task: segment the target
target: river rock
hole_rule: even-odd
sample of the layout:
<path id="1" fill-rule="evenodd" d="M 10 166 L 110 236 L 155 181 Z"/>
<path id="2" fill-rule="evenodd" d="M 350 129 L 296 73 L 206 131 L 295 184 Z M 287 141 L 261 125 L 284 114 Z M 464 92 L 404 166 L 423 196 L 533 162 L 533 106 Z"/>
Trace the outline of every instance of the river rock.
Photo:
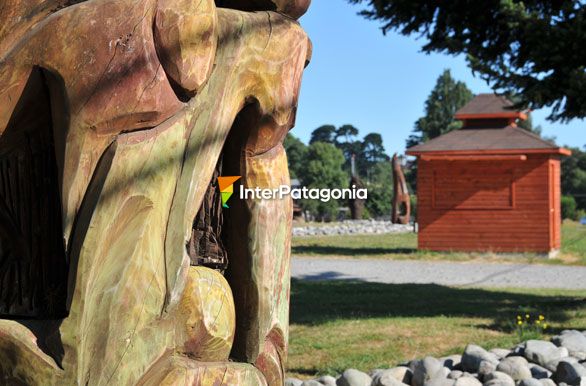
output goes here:
<path id="1" fill-rule="evenodd" d="M 411 379 L 410 371 L 407 367 L 408 372 L 401 370 L 406 368 L 405 367 L 391 369 L 378 371 L 373 375 L 372 379 L 372 386 L 403 386 L 409 384 L 402 379 Z M 403 375 L 401 378 L 401 371 Z"/>
<path id="2" fill-rule="evenodd" d="M 497 370 L 497 365 L 494 363 L 486 360 L 482 360 L 480 364 L 478 370 L 478 374 L 481 379 L 483 379 L 486 375 L 491 373 Z"/>
<path id="3" fill-rule="evenodd" d="M 422 386 L 432 379 L 435 378 L 443 377 L 444 373 L 443 370 L 444 368 L 442 362 L 435 358 L 429 356 L 421 360 L 412 361 L 410 365 L 411 370 L 413 374 L 411 384 L 413 386 Z"/>
<path id="4" fill-rule="evenodd" d="M 301 386 L 323 386 L 323 384 L 322 383 L 317 381 L 318 380 L 307 380 L 302 383 Z"/>
<path id="5" fill-rule="evenodd" d="M 494 354 L 500 359 L 504 358 L 508 356 L 513 352 L 510 350 L 498 348 L 494 348 L 488 351 L 493 354 Z"/>
<path id="6" fill-rule="evenodd" d="M 509 375 L 499 371 L 495 371 L 487 375 L 484 380 L 484 386 L 515 386 L 515 382 Z"/>
<path id="7" fill-rule="evenodd" d="M 385 373 L 390 375 L 402 383 L 409 384 L 411 384 L 412 376 L 412 372 L 410 368 L 406 366 L 397 366 L 399 367 L 390 368 L 392 369 L 383 370 Z"/>
<path id="8" fill-rule="evenodd" d="M 528 340 L 525 345 L 524 355 L 526 359 L 549 369 L 548 364 L 560 359 L 564 357 L 568 350 L 563 350 L 550 342 L 539 340 Z"/>
<path id="9" fill-rule="evenodd" d="M 481 362 L 484 361 L 490 362 L 496 366 L 498 363 L 498 359 L 496 355 L 487 351 L 481 347 L 476 345 L 471 344 L 466 347 L 463 355 L 462 356 L 462 370 L 470 372 L 478 372 Z"/>
<path id="10" fill-rule="evenodd" d="M 552 340 L 553 343 L 558 346 L 564 347 L 568 350 L 570 355 L 579 359 L 582 360 L 586 359 L 586 336 L 582 333 L 578 331 L 574 330 L 565 330 L 561 332 L 561 334 L 553 337 Z"/>
<path id="11" fill-rule="evenodd" d="M 497 365 L 497 370 L 505 373 L 512 377 L 514 381 L 519 381 L 525 379 L 532 378 L 532 374 L 529 365 L 528 361 L 523 357 L 517 356 L 505 358 Z"/>
<path id="12" fill-rule="evenodd" d="M 448 374 L 448 378 L 453 379 L 457 379 L 463 376 L 463 372 L 459 370 L 453 370 Z"/>
<path id="13" fill-rule="evenodd" d="M 533 378 L 538 379 L 543 379 L 551 377 L 552 373 L 551 371 L 539 365 L 530 363 L 529 366 L 531 373 Z"/>
<path id="14" fill-rule="evenodd" d="M 556 383 L 552 380 L 548 378 L 544 378 L 539 380 L 542 385 L 543 386 L 556 386 Z"/>
<path id="15" fill-rule="evenodd" d="M 532 378 L 526 378 L 528 379 L 524 379 L 519 382 L 518 386 L 543 386 L 541 382 L 539 380 Z"/>
<path id="16" fill-rule="evenodd" d="M 456 354 L 440 358 L 440 360 L 443 364 L 444 367 L 446 367 L 451 370 L 455 370 L 453 369 L 459 370 L 461 367 L 462 356 L 457 354 Z"/>
<path id="17" fill-rule="evenodd" d="M 338 380 L 336 382 L 336 386 L 371 386 L 372 381 L 371 377 L 367 374 L 355 369 L 349 369 L 345 370 Z"/>
<path id="18" fill-rule="evenodd" d="M 324 386 L 336 386 L 336 378 L 333 377 L 329 375 L 325 375 L 317 379 L 317 381 L 321 383 Z"/>
<path id="19" fill-rule="evenodd" d="M 285 381 L 284 385 L 287 386 L 301 386 L 303 383 L 304 382 L 300 380 L 295 378 L 286 378 Z"/>
<path id="20" fill-rule="evenodd" d="M 565 358 L 560 358 L 548 363 L 546 367 L 548 367 L 546 368 L 554 373 L 557 369 L 560 362 L 565 362 L 575 364 L 579 364 L 578 359 L 577 359 L 573 357 L 563 357 Z"/>
<path id="21" fill-rule="evenodd" d="M 455 385 L 456 386 L 482 386 L 482 383 L 477 379 L 473 377 L 461 377 L 456 380 Z"/>
<path id="22" fill-rule="evenodd" d="M 565 383 L 569 385 L 580 385 L 582 382 L 582 377 L 585 377 L 586 381 L 586 368 L 578 363 L 573 363 L 566 361 L 560 361 L 555 372 L 551 378 L 557 383 Z"/>

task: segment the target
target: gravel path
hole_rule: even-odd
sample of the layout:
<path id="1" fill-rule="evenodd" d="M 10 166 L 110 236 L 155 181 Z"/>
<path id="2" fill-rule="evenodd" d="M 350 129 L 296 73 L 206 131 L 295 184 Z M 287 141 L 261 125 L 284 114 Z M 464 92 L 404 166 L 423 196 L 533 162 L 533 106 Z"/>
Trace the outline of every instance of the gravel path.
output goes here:
<path id="1" fill-rule="evenodd" d="M 586 289 L 586 267 L 562 266 L 527 264 L 460 263 L 450 262 L 404 261 L 361 259 L 332 259 L 292 257 L 292 276 L 299 279 L 312 280 L 361 280 L 369 282 L 396 284 L 408 283 L 427 284 L 431 283 L 455 286 L 533 288 Z"/>

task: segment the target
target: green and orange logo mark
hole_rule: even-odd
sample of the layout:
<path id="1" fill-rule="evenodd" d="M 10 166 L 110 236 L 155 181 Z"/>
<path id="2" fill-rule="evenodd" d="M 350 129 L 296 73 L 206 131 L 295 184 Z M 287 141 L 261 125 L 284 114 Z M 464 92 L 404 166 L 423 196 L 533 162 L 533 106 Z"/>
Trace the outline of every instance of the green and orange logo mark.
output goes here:
<path id="1" fill-rule="evenodd" d="M 234 188 L 233 184 L 241 178 L 241 176 L 225 176 L 221 177 L 218 177 L 218 181 L 221 194 L 222 206 L 225 208 L 229 208 L 227 204 L 228 201 L 234 192 Z"/>

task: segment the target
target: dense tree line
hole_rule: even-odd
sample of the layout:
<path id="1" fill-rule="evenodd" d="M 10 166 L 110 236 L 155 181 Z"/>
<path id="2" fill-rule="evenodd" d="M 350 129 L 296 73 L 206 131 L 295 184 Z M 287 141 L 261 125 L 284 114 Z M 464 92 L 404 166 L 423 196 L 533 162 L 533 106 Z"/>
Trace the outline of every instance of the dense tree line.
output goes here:
<path id="1" fill-rule="evenodd" d="M 390 214 L 392 194 L 392 170 L 389 158 L 385 151 L 381 135 L 377 133 L 370 133 L 360 138 L 358 129 L 351 125 L 344 125 L 337 128 L 332 125 L 323 125 L 313 131 L 308 146 L 291 134 L 287 135 L 284 144 L 287 151 L 291 178 L 296 178 L 305 186 L 312 188 L 346 188 L 350 186 L 352 156 L 354 156 L 356 168 L 355 172 L 367 187 L 369 196 L 366 202 L 366 215 L 370 217 L 378 217 Z M 315 214 L 320 220 L 335 218 L 339 207 L 348 203 L 332 201 L 325 203 L 313 200 L 302 201 L 303 208 Z"/>
<path id="2" fill-rule="evenodd" d="M 308 145 L 289 133 L 284 144 L 287 151 L 291 176 L 299 179 L 303 185 L 314 188 L 348 187 L 351 174 L 350 169 L 352 155 L 355 155 L 357 175 L 363 180 L 369 190 L 369 198 L 366 203 L 367 215 L 375 217 L 388 215 L 391 209 L 392 189 L 392 168 L 384 148 L 381 134 L 370 133 L 360 138 L 358 129 L 350 124 L 337 127 L 331 125 L 323 125 L 313 131 Z M 425 114 L 414 123 L 414 128 L 405 145 L 409 147 L 429 140 L 461 127 L 461 122 L 454 119 L 454 113 L 472 99 L 474 95 L 465 83 L 453 79 L 449 70 L 445 70 L 439 77 L 425 103 Z M 586 149 L 572 148 L 572 156 L 562 158 L 562 204 L 564 216 L 568 218 L 577 218 L 586 214 L 586 153 Z M 301 203 L 305 208 L 316 214 L 320 219 L 333 218 L 336 214 L 339 206 L 346 206 L 346 202 L 321 203 L 310 201 Z M 407 163 L 406 175 L 412 194 L 416 191 L 417 164 L 412 160 Z M 518 122 L 518 126 L 541 135 L 541 127 L 534 127 L 530 114 L 528 120 Z"/>

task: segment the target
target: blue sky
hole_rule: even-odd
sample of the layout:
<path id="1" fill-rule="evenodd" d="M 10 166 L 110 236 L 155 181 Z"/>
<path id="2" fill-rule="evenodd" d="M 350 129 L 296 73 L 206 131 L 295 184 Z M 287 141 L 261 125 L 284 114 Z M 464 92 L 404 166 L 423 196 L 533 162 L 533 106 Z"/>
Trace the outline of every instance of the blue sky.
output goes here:
<path id="1" fill-rule="evenodd" d="M 491 92 L 490 87 L 482 80 L 473 76 L 463 57 L 456 57 L 438 54 L 427 55 L 420 52 L 422 42 L 393 33 L 383 35 L 377 22 L 367 20 L 356 14 L 361 7 L 348 4 L 346 0 L 313 0 L 309 11 L 301 19 L 301 23 L 311 38 L 314 46 L 312 62 L 305 71 L 302 85 L 296 124 L 293 133 L 307 143 L 313 130 L 323 124 L 343 125 L 352 124 L 359 129 L 362 136 L 370 132 L 381 132 L 387 152 L 404 152 L 406 139 L 410 133 L 416 120 L 423 115 L 424 103 L 439 76 L 444 69 L 450 69 L 454 78 L 465 82 L 474 93 Z M 582 147 L 586 144 L 586 120 L 574 120 L 567 124 L 546 122 L 548 111 L 544 109 L 533 112 L 534 124 L 543 126 L 543 135 L 556 137 L 558 144 Z"/>

